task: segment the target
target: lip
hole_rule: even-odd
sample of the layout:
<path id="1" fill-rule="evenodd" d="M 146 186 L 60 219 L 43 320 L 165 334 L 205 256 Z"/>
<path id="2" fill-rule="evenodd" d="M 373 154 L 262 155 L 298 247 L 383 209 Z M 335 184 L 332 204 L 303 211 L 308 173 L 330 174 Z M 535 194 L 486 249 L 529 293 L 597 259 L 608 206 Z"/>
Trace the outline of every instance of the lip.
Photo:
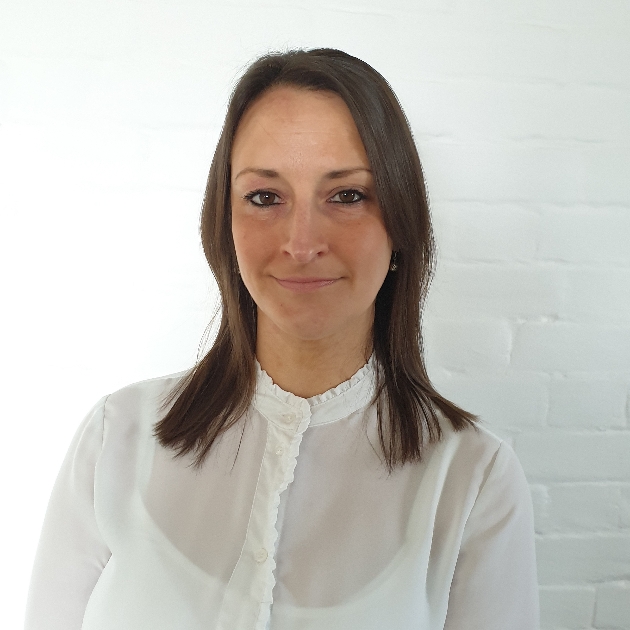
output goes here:
<path id="1" fill-rule="evenodd" d="M 339 278 L 306 277 L 305 277 L 289 277 L 285 278 L 275 278 L 276 281 L 284 288 L 297 293 L 301 293 L 313 291 L 323 287 L 330 286 L 339 280 Z"/>

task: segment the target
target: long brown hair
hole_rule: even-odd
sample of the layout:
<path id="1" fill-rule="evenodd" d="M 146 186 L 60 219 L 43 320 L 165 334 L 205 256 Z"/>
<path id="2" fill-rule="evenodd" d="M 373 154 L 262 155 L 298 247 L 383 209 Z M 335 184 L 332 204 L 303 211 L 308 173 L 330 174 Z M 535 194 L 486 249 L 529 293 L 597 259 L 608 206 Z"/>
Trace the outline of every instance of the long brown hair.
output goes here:
<path id="1" fill-rule="evenodd" d="M 386 229 L 392 241 L 398 269 L 389 272 L 376 298 L 372 343 L 375 356 L 377 385 L 374 400 L 377 406 L 380 443 L 388 469 L 420 458 L 425 445 L 442 438 L 438 410 L 448 419 L 456 431 L 475 424 L 475 417 L 439 395 L 429 380 L 424 361 L 421 322 L 422 309 L 434 270 L 435 248 L 423 172 L 409 124 L 396 97 L 386 80 L 366 62 L 335 49 L 317 49 L 268 54 L 252 63 L 235 86 L 229 102 L 226 118 L 210 169 L 201 213 L 201 237 L 206 258 L 217 282 L 221 299 L 221 319 L 218 333 L 210 350 L 172 391 L 165 404 L 166 416 L 156 424 L 155 433 L 161 444 L 172 449 L 179 455 L 194 453 L 196 465 L 201 465 L 214 440 L 242 417 L 250 405 L 256 385 L 255 356 L 258 309 L 238 274 L 231 226 L 230 175 L 232 146 L 239 121 L 248 107 L 267 90 L 279 85 L 332 92 L 341 97 L 349 108 L 363 142 L 374 177 L 376 192 Z"/>

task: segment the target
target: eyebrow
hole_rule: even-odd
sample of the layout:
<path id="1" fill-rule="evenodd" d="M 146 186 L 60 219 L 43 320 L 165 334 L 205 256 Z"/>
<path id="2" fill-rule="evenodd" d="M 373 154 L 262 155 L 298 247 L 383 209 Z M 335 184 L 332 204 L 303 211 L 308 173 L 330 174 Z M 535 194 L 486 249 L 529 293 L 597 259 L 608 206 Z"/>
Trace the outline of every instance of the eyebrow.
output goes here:
<path id="1" fill-rule="evenodd" d="M 324 175 L 324 179 L 337 179 L 359 172 L 364 171 L 369 173 L 373 172 L 369 168 L 361 167 L 354 168 L 351 168 L 339 170 L 334 170 L 329 172 Z M 277 178 L 281 176 L 277 171 L 270 169 L 255 168 L 249 167 L 242 170 L 236 175 L 235 180 L 239 178 L 242 175 L 249 173 L 253 173 L 266 178 Z"/>

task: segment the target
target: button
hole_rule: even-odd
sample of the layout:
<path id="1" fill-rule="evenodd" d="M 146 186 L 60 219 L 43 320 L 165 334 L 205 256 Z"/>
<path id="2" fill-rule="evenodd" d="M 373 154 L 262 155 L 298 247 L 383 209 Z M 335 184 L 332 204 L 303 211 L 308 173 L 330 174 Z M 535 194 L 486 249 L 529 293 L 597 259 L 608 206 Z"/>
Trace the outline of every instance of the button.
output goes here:
<path id="1" fill-rule="evenodd" d="M 268 558 L 268 554 L 266 550 L 267 549 L 261 548 L 255 552 L 255 558 L 256 562 L 261 563 L 266 562 L 264 561 Z"/>
<path id="2" fill-rule="evenodd" d="M 297 417 L 297 415 L 293 412 L 286 412 L 288 413 L 283 413 L 282 416 L 283 420 L 287 423 L 290 423 L 294 421 Z"/>
<path id="3" fill-rule="evenodd" d="M 279 446 L 278 446 L 275 451 L 275 454 L 280 456 L 281 455 L 282 455 L 284 451 L 283 447 Z"/>

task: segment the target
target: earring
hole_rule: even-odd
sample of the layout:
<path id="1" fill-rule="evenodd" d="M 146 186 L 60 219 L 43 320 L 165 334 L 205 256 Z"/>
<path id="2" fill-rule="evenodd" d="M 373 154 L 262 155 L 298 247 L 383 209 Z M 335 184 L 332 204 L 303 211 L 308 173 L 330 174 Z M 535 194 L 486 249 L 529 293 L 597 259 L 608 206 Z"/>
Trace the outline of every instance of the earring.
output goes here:
<path id="1" fill-rule="evenodd" d="M 393 252 L 392 255 L 390 264 L 389 269 L 391 271 L 396 271 L 398 267 L 397 260 L 397 252 Z"/>

